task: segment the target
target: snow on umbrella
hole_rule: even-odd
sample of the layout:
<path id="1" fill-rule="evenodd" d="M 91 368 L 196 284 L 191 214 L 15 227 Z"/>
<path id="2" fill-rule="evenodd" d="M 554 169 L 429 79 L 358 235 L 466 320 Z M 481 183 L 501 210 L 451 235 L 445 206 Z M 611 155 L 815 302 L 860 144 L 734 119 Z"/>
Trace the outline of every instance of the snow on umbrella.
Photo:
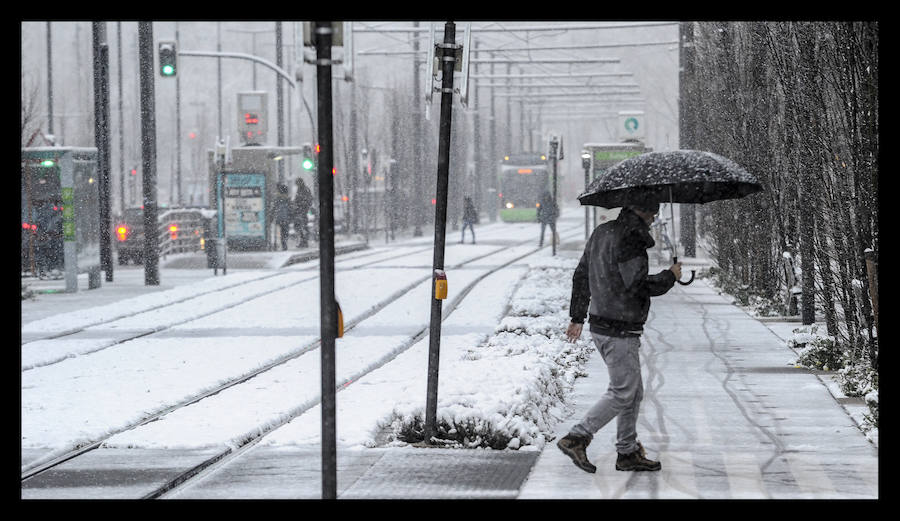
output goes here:
<path id="1" fill-rule="evenodd" d="M 695 150 L 678 150 L 646 153 L 621 161 L 598 176 L 578 198 L 581 204 L 611 208 L 619 208 L 630 204 L 639 205 L 645 203 L 705 203 L 718 200 L 739 198 L 764 190 L 756 178 L 732 160 L 713 153 Z M 694 280 L 695 270 L 691 270 L 691 279 L 687 282 L 677 281 L 685 286 Z M 674 226 L 674 208 L 671 207 L 672 221 Z M 677 253 L 672 260 L 677 264 Z"/>
<path id="2" fill-rule="evenodd" d="M 671 203 L 704 203 L 718 200 L 738 198 L 761 191 L 762 187 L 755 177 L 731 160 L 713 153 L 694 150 L 671 151 L 646 153 L 621 161 L 598 176 L 578 198 L 581 204 L 611 208 L 616 208 L 631 204 L 639 204 L 648 202 Z"/>

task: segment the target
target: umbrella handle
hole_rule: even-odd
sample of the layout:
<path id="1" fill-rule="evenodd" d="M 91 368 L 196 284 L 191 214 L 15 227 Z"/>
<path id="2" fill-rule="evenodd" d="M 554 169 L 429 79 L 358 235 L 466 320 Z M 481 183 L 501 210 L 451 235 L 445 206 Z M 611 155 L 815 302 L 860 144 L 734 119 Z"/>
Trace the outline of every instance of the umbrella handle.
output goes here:
<path id="1" fill-rule="evenodd" d="M 697 270 L 691 270 L 691 275 L 690 279 L 686 282 L 681 281 L 676 279 L 676 283 L 677 282 L 682 285 L 688 285 L 692 283 L 695 277 L 695 271 Z M 673 264 L 678 262 L 678 259 L 676 255 L 674 258 L 673 256 Z"/>

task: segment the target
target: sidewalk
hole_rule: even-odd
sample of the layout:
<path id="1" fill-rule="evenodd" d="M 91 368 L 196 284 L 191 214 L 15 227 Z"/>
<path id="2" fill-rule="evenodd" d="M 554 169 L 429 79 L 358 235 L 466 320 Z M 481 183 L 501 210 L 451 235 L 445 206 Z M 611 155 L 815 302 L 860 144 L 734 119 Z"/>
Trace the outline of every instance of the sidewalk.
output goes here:
<path id="1" fill-rule="evenodd" d="M 795 355 L 769 327 L 730 303 L 701 279 L 688 286 L 676 286 L 668 295 L 655 299 L 642 341 L 642 361 L 645 393 L 637 432 L 650 457 L 662 461 L 660 473 L 628 473 L 615 471 L 615 425 L 609 424 L 596 435 L 586 453 L 599 470 L 593 476 L 579 470 L 551 444 L 543 452 L 517 498 L 522 499 L 698 498 L 705 499 L 756 498 L 878 498 L 878 451 L 853 422 L 848 413 L 815 374 L 792 366 Z M 575 385 L 576 412 L 557 427 L 556 438 L 563 437 L 605 390 L 608 379 L 602 358 L 594 355 L 587 364 L 588 376 Z"/>

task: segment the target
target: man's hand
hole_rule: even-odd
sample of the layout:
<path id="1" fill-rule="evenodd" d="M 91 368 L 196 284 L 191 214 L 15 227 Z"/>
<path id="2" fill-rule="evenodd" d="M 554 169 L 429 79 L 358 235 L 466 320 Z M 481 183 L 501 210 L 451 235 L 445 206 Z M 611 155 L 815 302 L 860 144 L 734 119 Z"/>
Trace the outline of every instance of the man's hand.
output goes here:
<path id="1" fill-rule="evenodd" d="M 680 262 L 673 264 L 669 269 L 673 272 L 676 278 L 676 280 L 680 280 L 682 274 L 681 270 L 681 266 L 682 266 Z"/>
<path id="2" fill-rule="evenodd" d="M 581 335 L 583 327 L 583 323 L 578 323 L 570 322 L 570 323 L 566 331 L 566 336 L 569 342 L 575 342 Z"/>

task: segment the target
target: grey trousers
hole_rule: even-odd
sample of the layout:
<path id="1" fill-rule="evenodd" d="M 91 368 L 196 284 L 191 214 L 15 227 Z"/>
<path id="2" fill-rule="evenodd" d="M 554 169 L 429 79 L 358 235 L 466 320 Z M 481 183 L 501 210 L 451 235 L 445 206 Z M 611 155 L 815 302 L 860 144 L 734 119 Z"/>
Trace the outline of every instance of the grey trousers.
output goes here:
<path id="1" fill-rule="evenodd" d="M 593 435 L 613 419 L 617 418 L 617 434 L 616 449 L 619 454 L 628 454 L 637 450 L 637 442 L 636 427 L 643 390 L 639 353 L 640 337 L 614 337 L 591 333 L 596 347 L 602 356 L 607 366 L 609 375 L 609 385 L 605 394 L 591 407 L 582 421 L 571 428 L 569 435 L 586 437 L 591 440 Z"/>

